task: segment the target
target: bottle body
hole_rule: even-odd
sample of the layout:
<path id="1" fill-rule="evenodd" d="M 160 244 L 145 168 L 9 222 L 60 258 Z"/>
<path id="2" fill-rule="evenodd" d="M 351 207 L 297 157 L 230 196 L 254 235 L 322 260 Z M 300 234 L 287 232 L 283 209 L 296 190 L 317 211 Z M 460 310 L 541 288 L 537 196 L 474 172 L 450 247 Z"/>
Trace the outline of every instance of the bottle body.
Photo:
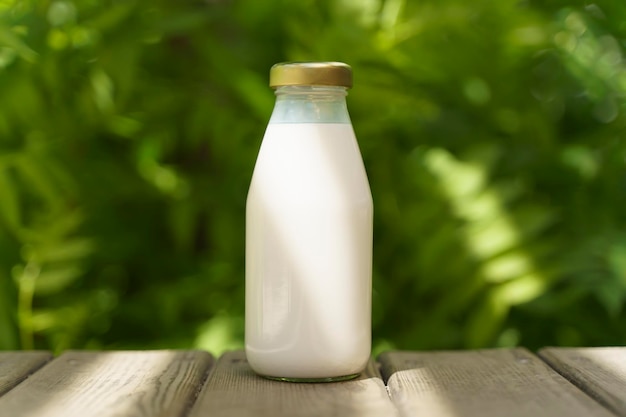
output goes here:
<path id="1" fill-rule="evenodd" d="M 251 367 L 260 375 L 289 380 L 334 380 L 356 375 L 364 368 L 370 356 L 371 340 L 371 284 L 373 204 L 367 178 L 354 133 L 345 108 L 345 94 L 325 93 L 317 97 L 291 97 L 290 91 L 278 99 L 259 152 L 246 203 L 246 353 Z"/>

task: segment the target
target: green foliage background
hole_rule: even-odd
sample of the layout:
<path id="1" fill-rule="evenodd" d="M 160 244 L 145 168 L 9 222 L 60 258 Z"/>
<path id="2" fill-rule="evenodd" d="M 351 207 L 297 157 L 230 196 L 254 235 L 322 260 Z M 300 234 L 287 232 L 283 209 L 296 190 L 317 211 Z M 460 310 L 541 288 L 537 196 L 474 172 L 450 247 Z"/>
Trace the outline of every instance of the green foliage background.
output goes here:
<path id="1" fill-rule="evenodd" d="M 0 0 L 0 349 L 134 348 L 197 347 L 217 352 L 243 345 L 244 211 L 248 184 L 274 98 L 266 77 L 273 62 L 307 60 L 339 60 L 353 65 L 356 83 L 348 99 L 375 201 L 374 349 L 476 348 L 489 346 L 598 345 L 626 343 L 626 188 L 624 135 L 626 124 L 626 2 L 619 0 L 590 2 L 510 0 L 373 0 L 279 1 Z"/>

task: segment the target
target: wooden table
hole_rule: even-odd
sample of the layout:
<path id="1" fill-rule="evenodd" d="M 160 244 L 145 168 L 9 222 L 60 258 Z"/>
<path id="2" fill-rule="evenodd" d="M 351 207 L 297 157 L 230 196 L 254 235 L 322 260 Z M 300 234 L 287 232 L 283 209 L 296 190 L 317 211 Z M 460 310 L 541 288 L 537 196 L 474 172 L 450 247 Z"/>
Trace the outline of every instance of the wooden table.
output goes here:
<path id="1" fill-rule="evenodd" d="M 626 348 L 545 348 L 535 355 L 523 348 L 470 351 L 413 352 L 405 351 L 383 353 L 358 379 L 345 382 L 312 384 L 276 382 L 257 377 L 250 369 L 242 352 L 228 352 L 216 360 L 204 351 L 126 351 L 104 352 L 70 351 L 55 358 L 47 352 L 0 352 L 0 417 L 109 417 L 140 416 L 144 417 L 259 416 L 398 416 L 439 417 L 464 416 L 577 417 L 626 416 Z"/>

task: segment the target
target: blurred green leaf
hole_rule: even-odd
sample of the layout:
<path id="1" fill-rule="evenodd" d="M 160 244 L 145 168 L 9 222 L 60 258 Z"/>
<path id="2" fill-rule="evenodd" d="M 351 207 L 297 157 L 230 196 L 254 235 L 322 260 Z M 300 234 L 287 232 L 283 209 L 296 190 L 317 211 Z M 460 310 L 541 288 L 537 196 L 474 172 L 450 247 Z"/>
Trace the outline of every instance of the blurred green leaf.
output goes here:
<path id="1" fill-rule="evenodd" d="M 34 292 L 35 296 L 48 296 L 61 291 L 78 279 L 83 273 L 83 269 L 78 266 L 70 263 L 69 265 L 56 267 L 49 267 L 44 269 L 39 275 L 36 280 Z"/>
<path id="2" fill-rule="evenodd" d="M 98 13 L 84 22 L 84 24 L 89 27 L 101 31 L 111 31 L 116 29 L 132 16 L 132 14 L 136 7 L 137 1 L 127 1 L 122 3 L 116 3 L 109 7 L 103 7 L 102 3 L 98 9 Z"/>
<path id="3" fill-rule="evenodd" d="M 44 263 L 53 262 L 60 262 L 81 259 L 93 253 L 95 249 L 95 244 L 92 239 L 82 238 L 76 238 L 59 242 L 55 242 L 38 248 L 35 255 L 37 260 Z"/>
<path id="4" fill-rule="evenodd" d="M 17 52 L 21 58 L 31 63 L 36 61 L 38 54 L 33 50 L 16 34 L 9 28 L 5 26 L 0 23 L 0 45 L 7 47 Z"/>
<path id="5" fill-rule="evenodd" d="M 7 168 L 0 167 L 0 201 L 2 202 L 0 205 L 0 210 L 3 219 L 10 229 L 17 230 L 21 227 L 21 212 L 19 204 L 19 197 L 17 193 L 18 192 L 9 173 Z"/>
<path id="6" fill-rule="evenodd" d="M 19 344 L 16 329 L 14 300 L 11 299 L 10 282 L 7 276 L 0 272 L 0 350 L 16 350 L 19 348 Z"/>
<path id="7" fill-rule="evenodd" d="M 495 294 L 491 294 L 482 300 L 478 309 L 473 313 L 468 322 L 465 335 L 467 348 L 476 348 L 492 344 L 498 329 L 505 320 L 508 313 L 508 305 L 493 295 Z"/>

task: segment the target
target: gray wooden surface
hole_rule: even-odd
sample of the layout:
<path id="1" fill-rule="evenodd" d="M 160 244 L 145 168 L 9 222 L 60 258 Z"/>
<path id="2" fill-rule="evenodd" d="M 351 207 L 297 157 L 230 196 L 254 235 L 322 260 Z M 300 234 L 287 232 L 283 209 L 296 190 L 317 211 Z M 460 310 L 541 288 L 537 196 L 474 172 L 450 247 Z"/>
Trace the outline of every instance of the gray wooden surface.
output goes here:
<path id="1" fill-rule="evenodd" d="M 391 352 L 382 354 L 379 359 L 391 396 L 403 416 L 454 417 L 460 416 L 469 417 L 556 417 L 560 416 L 575 417 L 607 417 L 612 414 L 569 383 L 526 349 L 509 349 L 505 350 L 486 350 L 480 351 L 420 353 L 416 352 Z"/>
<path id="2" fill-rule="evenodd" d="M 190 417 L 245 417 L 249 416 L 260 417 L 284 417 L 324 416 L 359 417 L 396 416 L 396 411 L 389 398 L 382 380 L 373 362 L 357 380 L 333 383 L 287 383 L 268 380 L 255 375 L 248 365 L 243 352 L 230 352 L 221 357 L 192 410 Z"/>
<path id="3" fill-rule="evenodd" d="M 52 355 L 48 352 L 33 351 L 29 352 L 0 352 L 0 395 L 4 394 L 22 381 L 29 375 L 38 369 L 51 359 Z"/>
<path id="4" fill-rule="evenodd" d="M 540 351 L 540 355 L 560 373 L 577 386 L 620 416 L 626 416 L 626 347 L 607 347 L 605 348 L 545 348 Z"/>
<path id="5" fill-rule="evenodd" d="M 109 352 L 105 353 L 83 352 L 68 352 L 51 362 L 0 398 L 0 416 L 5 417 L 114 417 L 128 416 L 139 417 L 172 417 L 183 416 L 195 398 L 198 390 L 205 378 L 212 359 L 208 353 L 196 351 L 153 351 L 149 352 Z"/>
<path id="6" fill-rule="evenodd" d="M 583 417 L 605 417 L 617 415 L 626 417 L 626 348 L 591 348 L 577 349 L 549 348 L 541 351 L 542 357 L 567 378 L 560 375 L 541 359 L 524 349 L 440 352 L 388 352 L 381 355 L 377 363 L 373 361 L 357 380 L 333 383 L 291 383 L 266 380 L 253 374 L 242 351 L 225 353 L 215 365 L 209 353 L 196 351 L 76 352 L 68 352 L 56 358 L 45 352 L 0 352 L 0 417 L 262 417 L 266 416 L 417 417 Z"/>

